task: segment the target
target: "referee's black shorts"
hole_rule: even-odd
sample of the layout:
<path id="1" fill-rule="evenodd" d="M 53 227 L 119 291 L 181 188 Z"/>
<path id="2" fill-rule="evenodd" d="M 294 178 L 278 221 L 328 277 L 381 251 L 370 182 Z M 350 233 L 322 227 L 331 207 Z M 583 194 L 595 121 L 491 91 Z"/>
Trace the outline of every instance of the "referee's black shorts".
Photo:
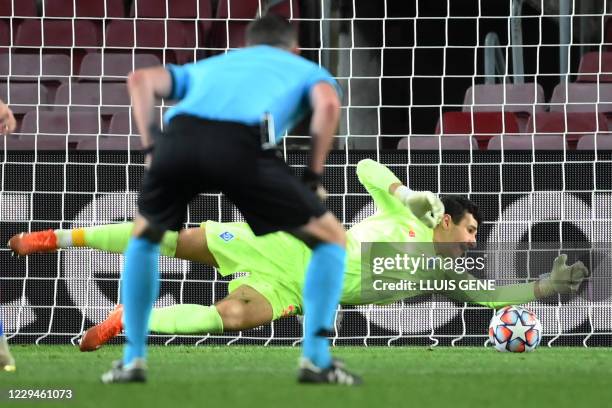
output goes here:
<path id="1" fill-rule="evenodd" d="M 280 230 L 292 230 L 307 223 L 311 218 L 323 215 L 327 210 L 318 197 L 295 176 L 276 150 L 261 150 L 260 133 L 253 128 L 238 123 L 206 120 L 187 115 L 178 115 L 172 119 L 164 132 L 154 136 L 155 147 L 150 168 L 145 173 L 138 201 L 139 212 L 152 224 L 164 230 L 180 230 L 184 221 L 188 203 L 199 193 L 207 191 L 221 191 L 238 207 L 256 236 Z"/>

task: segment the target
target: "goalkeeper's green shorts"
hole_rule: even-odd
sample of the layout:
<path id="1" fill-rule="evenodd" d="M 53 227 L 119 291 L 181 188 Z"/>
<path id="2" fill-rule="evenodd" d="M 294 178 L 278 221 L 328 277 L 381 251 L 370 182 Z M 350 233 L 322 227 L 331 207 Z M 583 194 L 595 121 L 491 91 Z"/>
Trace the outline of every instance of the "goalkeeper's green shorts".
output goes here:
<path id="1" fill-rule="evenodd" d="M 305 271 L 311 255 L 310 249 L 299 240 L 286 233 L 278 232 L 256 237 L 246 223 L 220 223 L 212 221 L 208 221 L 202 224 L 205 231 L 208 248 L 216 260 L 219 266 L 218 270 L 222 276 L 228 276 L 240 272 L 245 272 L 249 275 L 233 279 L 228 286 L 230 293 L 241 285 L 248 285 L 264 296 L 271 304 L 273 311 L 273 319 L 302 313 L 302 293 Z"/>

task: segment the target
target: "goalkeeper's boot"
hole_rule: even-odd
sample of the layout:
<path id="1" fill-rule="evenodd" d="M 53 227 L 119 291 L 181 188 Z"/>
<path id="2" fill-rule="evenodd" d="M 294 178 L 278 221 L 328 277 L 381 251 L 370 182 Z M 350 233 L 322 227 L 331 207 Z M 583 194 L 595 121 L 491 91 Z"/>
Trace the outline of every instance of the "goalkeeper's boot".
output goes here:
<path id="1" fill-rule="evenodd" d="M 116 307 L 103 322 L 87 330 L 82 337 L 79 344 L 80 350 L 84 352 L 94 351 L 98 349 L 113 338 L 120 334 L 123 328 L 122 320 L 123 314 L 123 305 L 119 304 Z"/>
<path id="2" fill-rule="evenodd" d="M 119 383 L 125 383 L 138 382 L 142 383 L 146 382 L 146 363 L 144 359 L 136 358 L 127 366 L 120 360 L 113 362 L 113 368 L 101 376 L 101 380 L 104 384 Z"/>
<path id="3" fill-rule="evenodd" d="M 5 336 L 3 334 L 0 338 L 0 371 L 4 371 L 11 372 L 16 370 L 15 361 L 9 349 L 8 343 Z"/>
<path id="4" fill-rule="evenodd" d="M 41 231 L 29 233 L 22 233 L 14 235 L 8 242 L 8 245 L 15 254 L 22 256 L 28 255 L 33 253 L 48 252 L 52 252 L 58 249 L 57 246 L 57 239 L 53 230 L 47 230 L 45 231 Z"/>
<path id="5" fill-rule="evenodd" d="M 360 377 L 346 370 L 343 361 L 333 358 L 331 367 L 323 369 L 317 366 L 309 359 L 301 357 L 299 367 L 298 382 L 310 384 L 334 384 L 352 386 L 360 385 L 363 381 Z"/>

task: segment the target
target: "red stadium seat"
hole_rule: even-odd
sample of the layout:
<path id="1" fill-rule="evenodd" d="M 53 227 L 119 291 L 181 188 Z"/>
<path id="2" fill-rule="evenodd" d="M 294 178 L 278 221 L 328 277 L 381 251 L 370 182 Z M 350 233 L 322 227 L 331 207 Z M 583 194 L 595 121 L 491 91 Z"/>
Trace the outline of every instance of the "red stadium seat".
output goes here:
<path id="1" fill-rule="evenodd" d="M 77 146 L 77 150 L 84 150 L 88 151 L 95 150 L 112 151 L 141 150 L 142 148 L 140 137 L 136 136 L 98 136 L 100 137 L 81 140 Z"/>
<path id="2" fill-rule="evenodd" d="M 212 9 L 210 0 L 172 0 L 167 8 L 167 0 L 139 0 L 136 5 L 132 2 L 131 16 L 139 19 L 148 18 L 166 18 L 183 19 L 180 21 L 175 21 L 169 22 L 168 29 L 177 30 L 179 25 L 182 26 L 182 32 L 184 36 L 184 45 L 179 46 L 185 48 L 192 49 L 206 45 L 211 27 Z M 177 62 L 182 63 L 194 61 L 194 54 L 192 50 L 175 50 Z"/>
<path id="3" fill-rule="evenodd" d="M 100 45 L 98 39 L 98 33 L 95 24 L 90 21 L 82 20 L 52 20 L 30 19 L 22 22 L 17 30 L 15 45 L 27 47 L 72 47 L 73 45 L 77 47 L 96 47 Z M 41 32 L 41 25 L 43 25 L 44 32 Z M 43 33 L 44 35 L 44 45 L 43 42 Z"/>
<path id="4" fill-rule="evenodd" d="M 189 48 L 193 48 L 195 44 L 189 43 L 186 37 L 182 23 L 175 20 L 119 20 L 111 22 L 107 27 L 106 32 L 106 47 L 121 48 L 125 50 L 129 49 L 136 48 L 139 53 L 151 53 L 160 56 L 161 61 L 163 58 L 162 48 L 183 48 L 185 52 Z M 182 50 L 172 50 L 172 52 L 166 54 L 166 59 L 165 63 L 177 61 L 177 52 Z M 136 26 L 136 40 L 134 37 L 134 23 Z"/>
<path id="5" fill-rule="evenodd" d="M 518 123 L 514 114 L 510 112 L 445 112 L 438 123 L 435 132 L 436 134 L 453 135 L 474 135 L 481 149 L 485 149 L 489 139 L 496 134 L 513 134 L 520 133 Z"/>
<path id="6" fill-rule="evenodd" d="M 212 16 L 210 0 L 138 0 L 136 7 L 132 2 L 131 16 L 139 18 L 167 18 L 194 19 L 198 18 L 203 19 L 210 19 Z"/>
<path id="7" fill-rule="evenodd" d="M 124 110 L 114 114 L 111 119 L 108 133 L 111 135 L 139 135 L 138 127 L 135 122 L 130 116 L 129 110 Z M 154 123 L 159 124 L 161 123 L 161 111 L 159 108 L 155 108 L 154 115 Z"/>
<path id="8" fill-rule="evenodd" d="M 612 134 L 608 133 L 601 134 L 594 134 L 586 135 L 579 140 L 577 146 L 577 150 L 597 150 L 612 150 Z"/>
<path id="9" fill-rule="evenodd" d="M 101 124 L 99 116 L 95 113 L 91 112 L 71 112 L 68 115 L 65 109 L 62 111 L 43 111 L 39 112 L 33 111 L 25 115 L 21 128 L 21 133 L 25 134 L 32 133 L 39 133 L 61 135 L 65 136 L 70 133 L 71 135 L 98 134 L 101 132 Z"/>
<path id="10" fill-rule="evenodd" d="M 8 47 L 11 45 L 11 42 L 10 27 L 7 21 L 1 20 L 0 21 L 0 53 L 5 53 L 9 51 Z"/>
<path id="11" fill-rule="evenodd" d="M 551 134 L 564 136 L 570 148 L 574 148 L 579 139 L 585 135 L 606 131 L 609 129 L 605 115 L 592 112 L 538 112 L 535 116 L 531 118 L 527 126 L 527 133 L 536 133 L 538 138 L 543 134 Z"/>
<path id="12" fill-rule="evenodd" d="M 111 119 L 108 133 L 111 135 L 123 135 L 138 134 L 137 126 L 133 120 L 130 120 L 130 111 L 122 111 L 114 114 Z"/>
<path id="13" fill-rule="evenodd" d="M 101 78 L 105 81 L 125 81 L 128 74 L 135 69 L 157 66 L 161 64 L 160 60 L 154 55 L 150 54 L 123 54 L 107 53 L 103 54 L 97 53 L 89 53 L 84 58 L 81 64 L 79 75 L 81 80 L 93 80 L 97 81 Z"/>
<path id="14" fill-rule="evenodd" d="M 33 17 L 37 16 L 36 0 L 2 0 L 0 3 L 0 17 L 14 16 L 17 17 Z"/>
<path id="15" fill-rule="evenodd" d="M 538 83 L 527 83 L 523 84 L 480 84 L 469 87 L 465 94 L 462 111 L 467 112 L 498 112 L 502 111 L 515 113 L 520 129 L 524 130 L 528 120 L 535 112 L 544 111 L 544 107 L 545 97 L 543 88 Z"/>
<path id="16" fill-rule="evenodd" d="M 46 54 L 41 56 L 40 54 L 23 54 L 16 53 L 12 54 L 0 54 L 0 77 L 5 76 L 10 76 L 12 81 L 23 81 L 34 82 L 39 80 L 44 81 L 58 81 L 67 80 L 71 74 L 71 62 L 69 57 L 63 54 Z"/>
<path id="17" fill-rule="evenodd" d="M 555 87 L 550 102 L 551 104 L 550 111 L 585 112 L 593 112 L 595 111 L 612 114 L 612 83 L 568 83 L 567 86 L 561 82 Z"/>
<path id="18" fill-rule="evenodd" d="M 125 84 L 121 83 L 97 83 L 73 82 L 63 84 L 58 88 L 55 99 L 55 103 L 60 110 L 64 106 L 70 106 L 74 110 L 96 111 L 100 105 L 100 114 L 105 115 L 111 115 L 116 112 L 123 110 L 130 106 L 131 102 Z"/>
<path id="19" fill-rule="evenodd" d="M 18 115 L 23 114 L 30 111 L 35 110 L 37 105 L 45 105 L 49 103 L 48 98 L 48 91 L 46 86 L 35 83 L 17 83 L 11 82 L 9 83 L 0 83 L 0 100 L 10 104 L 13 112 Z"/>
<path id="20" fill-rule="evenodd" d="M 612 82 L 612 52 L 590 52 L 583 55 L 581 59 L 578 71 L 579 73 L 576 82 Z"/>
<path id="21" fill-rule="evenodd" d="M 525 83 L 523 84 L 479 84 L 468 88 L 464 97 L 464 111 L 475 111 L 498 112 L 502 111 L 515 112 L 533 112 L 534 107 L 531 105 L 536 105 L 534 109 L 544 111 L 544 106 L 537 105 L 544 103 L 544 91 L 540 84 L 534 83 Z"/>
<path id="22" fill-rule="evenodd" d="M 43 11 L 45 17 L 96 17 L 100 18 L 105 17 L 124 17 L 124 8 L 122 0 L 70 0 L 44 0 Z M 76 4 L 76 15 L 75 12 L 75 2 Z"/>
<path id="23" fill-rule="evenodd" d="M 478 144 L 474 137 L 462 135 L 454 136 L 441 136 L 426 135 L 422 136 L 409 136 L 400 140 L 397 147 L 398 149 L 409 150 L 471 150 L 469 149 L 478 150 Z"/>
<path id="24" fill-rule="evenodd" d="M 95 112 L 71 112 L 68 116 L 65 109 L 64 111 L 42 112 L 30 112 L 25 115 L 20 132 L 20 138 L 25 141 L 32 140 L 33 136 L 40 143 L 52 146 L 75 148 L 80 141 L 91 139 L 101 132 L 101 123 L 99 115 Z"/>
<path id="25" fill-rule="evenodd" d="M 246 27 L 250 20 L 254 19 L 259 13 L 260 0 L 219 0 L 217 8 L 216 18 L 226 20 L 231 19 L 227 21 L 215 21 L 212 26 L 211 38 L 213 47 L 218 48 L 235 48 L 244 46 Z M 269 12 L 275 14 L 288 18 L 299 18 L 300 14 L 299 7 L 299 2 L 296 0 L 285 0 L 270 8 Z"/>
<path id="26" fill-rule="evenodd" d="M 0 143 L 0 151 L 3 151 L 6 143 L 6 151 L 19 151 L 36 150 L 36 145 L 34 140 L 29 141 L 25 141 L 21 139 L 18 135 L 10 135 L 5 137 L 6 142 L 5 143 L 4 142 Z"/>
<path id="27" fill-rule="evenodd" d="M 496 135 L 490 139 L 488 145 L 488 150 L 561 150 L 568 149 L 563 137 L 564 136 L 558 135 L 531 135 Z"/>

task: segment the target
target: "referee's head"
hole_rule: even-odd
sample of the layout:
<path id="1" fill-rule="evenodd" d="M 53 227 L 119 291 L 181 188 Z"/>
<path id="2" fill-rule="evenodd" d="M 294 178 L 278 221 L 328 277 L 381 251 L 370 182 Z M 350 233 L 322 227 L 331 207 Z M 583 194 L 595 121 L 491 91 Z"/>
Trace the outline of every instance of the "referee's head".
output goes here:
<path id="1" fill-rule="evenodd" d="M 246 46 L 263 45 L 267 45 L 285 49 L 291 51 L 297 51 L 298 45 L 297 32 L 290 22 L 283 18 L 272 14 L 268 14 L 255 20 L 248 25 L 246 33 Z"/>

